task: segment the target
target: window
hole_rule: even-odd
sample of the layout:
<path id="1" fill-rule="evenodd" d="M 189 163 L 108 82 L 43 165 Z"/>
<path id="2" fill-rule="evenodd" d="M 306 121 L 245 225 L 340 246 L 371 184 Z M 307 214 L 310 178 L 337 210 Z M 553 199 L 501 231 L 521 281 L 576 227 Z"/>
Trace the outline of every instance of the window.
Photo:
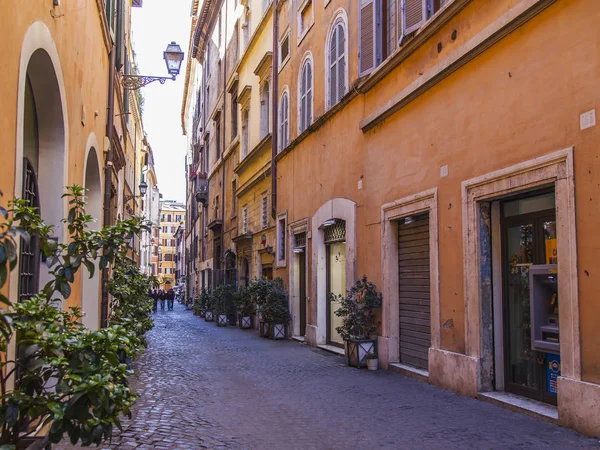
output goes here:
<path id="1" fill-rule="evenodd" d="M 172 216 L 173 215 L 169 214 L 167 216 L 167 222 L 172 222 Z"/>
<path id="2" fill-rule="evenodd" d="M 215 198 L 215 219 L 219 219 L 219 205 L 220 205 L 219 201 L 219 197 L 218 194 Z"/>
<path id="3" fill-rule="evenodd" d="M 299 107 L 299 132 L 302 133 L 312 122 L 312 65 L 311 59 L 306 59 L 301 69 L 299 84 L 300 93 L 299 98 L 300 98 Z"/>
<path id="4" fill-rule="evenodd" d="M 236 180 L 232 180 L 231 185 L 231 217 L 235 217 L 236 215 L 236 194 L 237 184 Z"/>
<path id="5" fill-rule="evenodd" d="M 304 0 L 298 9 L 297 17 L 298 23 L 298 45 L 301 42 L 312 26 L 314 22 L 313 5 L 312 0 Z"/>
<path id="6" fill-rule="evenodd" d="M 288 92 L 284 91 L 281 98 L 279 114 L 280 112 L 279 124 L 280 128 L 279 133 L 279 151 L 283 150 L 289 143 L 289 99 Z"/>
<path id="7" fill-rule="evenodd" d="M 290 41 L 289 43 L 290 35 L 289 30 L 279 44 L 279 71 L 286 64 L 290 57 Z"/>
<path id="8" fill-rule="evenodd" d="M 263 195 L 261 205 L 261 227 L 264 228 L 268 227 L 268 216 L 269 218 L 268 209 L 268 197 Z"/>
<path id="9" fill-rule="evenodd" d="M 216 120 L 216 159 L 217 161 L 220 157 L 221 153 L 221 123 L 220 118 Z"/>
<path id="10" fill-rule="evenodd" d="M 286 258 L 286 240 L 287 218 L 286 214 L 278 215 L 277 228 L 277 256 L 278 266 L 285 264 Z"/>
<path id="11" fill-rule="evenodd" d="M 241 148 L 242 160 L 248 154 L 249 134 L 249 110 L 245 109 L 242 113 L 242 139 Z"/>
<path id="12" fill-rule="evenodd" d="M 244 207 L 242 215 L 242 233 L 244 234 L 248 233 L 248 211 L 247 207 Z"/>
<path id="13" fill-rule="evenodd" d="M 338 103 L 346 93 L 347 83 L 347 66 L 346 61 L 347 47 L 346 30 L 344 16 L 340 14 L 335 20 L 330 33 L 329 41 L 327 46 L 328 56 L 328 64 L 326 78 L 328 80 L 327 89 L 328 93 L 327 102 L 328 107 L 331 107 Z"/>
<path id="14" fill-rule="evenodd" d="M 267 80 L 263 84 L 261 91 L 261 133 L 260 137 L 262 139 L 269 134 L 269 84 Z"/>
<path id="15" fill-rule="evenodd" d="M 238 133 L 238 101 L 237 94 L 231 96 L 231 139 L 234 140 Z"/>
<path id="16" fill-rule="evenodd" d="M 359 25 L 359 76 L 363 76 L 369 73 L 383 61 L 388 58 L 401 43 L 403 38 L 417 30 L 438 11 L 452 0 L 381 0 L 381 7 L 373 0 L 360 0 Z"/>

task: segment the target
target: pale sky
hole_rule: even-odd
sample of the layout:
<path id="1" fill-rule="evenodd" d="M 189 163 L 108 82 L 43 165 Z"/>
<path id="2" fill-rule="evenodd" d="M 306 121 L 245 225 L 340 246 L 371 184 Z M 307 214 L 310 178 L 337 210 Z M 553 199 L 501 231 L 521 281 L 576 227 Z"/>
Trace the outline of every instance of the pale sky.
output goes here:
<path id="1" fill-rule="evenodd" d="M 145 99 L 143 116 L 144 128 L 155 157 L 155 167 L 158 179 L 158 186 L 165 200 L 177 200 L 185 203 L 185 174 L 184 169 L 187 140 L 182 134 L 181 119 L 181 111 L 191 20 L 190 13 L 192 0 L 144 0 L 142 8 L 132 8 L 132 40 L 136 54 L 140 73 L 144 75 L 161 76 L 168 76 L 163 56 L 163 52 L 171 41 L 177 42 L 185 53 L 180 73 L 175 82 L 168 80 L 163 86 L 157 81 L 141 89 Z"/>

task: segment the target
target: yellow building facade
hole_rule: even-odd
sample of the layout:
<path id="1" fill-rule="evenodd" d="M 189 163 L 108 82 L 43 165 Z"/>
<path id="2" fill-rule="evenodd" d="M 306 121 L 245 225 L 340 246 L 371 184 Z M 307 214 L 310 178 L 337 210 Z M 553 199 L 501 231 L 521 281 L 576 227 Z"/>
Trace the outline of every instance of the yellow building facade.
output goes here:
<path id="1" fill-rule="evenodd" d="M 185 205 L 172 201 L 162 201 L 160 208 L 159 250 L 158 267 L 158 278 L 161 284 L 161 289 L 166 289 L 177 286 L 179 280 L 176 279 L 176 265 L 177 245 L 175 235 L 178 228 L 185 224 L 185 216 L 186 214 Z"/>

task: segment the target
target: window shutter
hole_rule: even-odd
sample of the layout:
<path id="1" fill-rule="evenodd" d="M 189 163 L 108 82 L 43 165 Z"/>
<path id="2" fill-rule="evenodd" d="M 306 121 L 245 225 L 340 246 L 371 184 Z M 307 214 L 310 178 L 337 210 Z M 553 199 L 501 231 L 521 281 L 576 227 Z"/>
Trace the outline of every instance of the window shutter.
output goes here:
<path id="1" fill-rule="evenodd" d="M 338 27 L 338 84 L 337 101 L 340 101 L 346 93 L 346 62 L 345 47 L 346 41 L 345 30 L 341 23 Z"/>
<path id="2" fill-rule="evenodd" d="M 312 68 L 310 64 L 307 64 L 307 84 L 306 107 L 306 129 L 312 122 Z"/>
<path id="3" fill-rule="evenodd" d="M 116 51 L 116 69 L 119 70 L 123 67 L 125 59 L 125 7 L 124 0 L 117 0 L 117 6 L 116 41 L 115 45 Z"/>
<path id="4" fill-rule="evenodd" d="M 427 10 L 426 5 L 426 0 L 402 0 L 402 34 L 404 36 L 418 29 L 425 22 Z"/>
<path id="5" fill-rule="evenodd" d="M 376 21 L 375 0 L 360 0 L 359 27 L 360 36 L 359 41 L 359 76 L 363 76 L 371 72 L 376 67 L 376 38 L 375 34 L 376 28 Z"/>
<path id="6" fill-rule="evenodd" d="M 329 44 L 329 82 L 328 88 L 329 92 L 329 107 L 333 106 L 336 102 L 337 96 L 337 38 L 338 31 L 337 30 L 337 26 L 334 26 L 333 31 Z"/>

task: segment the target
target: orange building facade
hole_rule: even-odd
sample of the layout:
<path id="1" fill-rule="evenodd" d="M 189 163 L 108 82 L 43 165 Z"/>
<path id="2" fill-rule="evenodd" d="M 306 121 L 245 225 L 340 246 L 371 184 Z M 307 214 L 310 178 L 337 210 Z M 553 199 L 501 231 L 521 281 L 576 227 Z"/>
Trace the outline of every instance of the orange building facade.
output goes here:
<path id="1" fill-rule="evenodd" d="M 277 157 L 277 213 L 284 232 L 276 250 L 284 263 L 274 273 L 287 281 L 293 318 L 292 331 L 310 344 L 334 349 L 343 343 L 336 331 L 335 303 L 328 300 L 330 292 L 343 293 L 364 273 L 383 291 L 384 301 L 379 321 L 378 351 L 381 365 L 469 396 L 510 404 L 513 394 L 543 403 L 542 415 L 589 434 L 600 435 L 600 339 L 593 322 L 600 306 L 593 274 L 600 241 L 593 231 L 600 218 L 597 203 L 600 129 L 595 125 L 595 111 L 600 100 L 599 6 L 592 0 L 544 1 L 526 0 L 480 1 L 317 1 L 280 1 L 278 26 L 279 38 L 278 78 L 280 152 Z"/>

